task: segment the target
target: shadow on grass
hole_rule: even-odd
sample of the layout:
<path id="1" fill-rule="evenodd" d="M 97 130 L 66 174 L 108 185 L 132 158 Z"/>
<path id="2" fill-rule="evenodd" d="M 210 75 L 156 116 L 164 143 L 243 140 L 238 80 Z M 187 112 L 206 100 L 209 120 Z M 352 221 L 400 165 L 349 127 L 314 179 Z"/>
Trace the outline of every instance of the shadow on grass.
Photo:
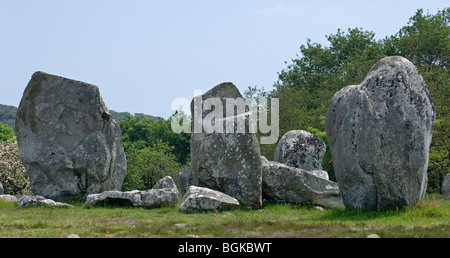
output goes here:
<path id="1" fill-rule="evenodd" d="M 392 217 L 397 217 L 407 212 L 405 209 L 402 209 L 394 211 L 362 211 L 343 208 L 338 209 L 328 210 L 326 213 L 316 219 L 318 220 L 335 221 L 344 222 L 342 221 L 362 222 L 371 220 L 382 219 L 388 219 Z"/>

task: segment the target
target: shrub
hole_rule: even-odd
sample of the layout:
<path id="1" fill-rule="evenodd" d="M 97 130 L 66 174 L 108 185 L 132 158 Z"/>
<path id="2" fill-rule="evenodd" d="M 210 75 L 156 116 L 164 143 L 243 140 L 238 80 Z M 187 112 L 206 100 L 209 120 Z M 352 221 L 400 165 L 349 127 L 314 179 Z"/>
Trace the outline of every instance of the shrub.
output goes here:
<path id="1" fill-rule="evenodd" d="M 24 167 L 19 157 L 18 152 L 18 147 L 13 138 L 12 140 L 0 141 L 0 181 L 4 188 L 6 194 L 16 195 L 31 194 L 30 184 L 28 176 Z"/>

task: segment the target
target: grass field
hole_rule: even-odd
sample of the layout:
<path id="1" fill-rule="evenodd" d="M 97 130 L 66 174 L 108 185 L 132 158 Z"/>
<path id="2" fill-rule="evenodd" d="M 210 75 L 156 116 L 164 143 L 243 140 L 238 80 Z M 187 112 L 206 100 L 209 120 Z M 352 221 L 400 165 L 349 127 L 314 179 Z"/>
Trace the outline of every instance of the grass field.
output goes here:
<path id="1" fill-rule="evenodd" d="M 71 234 L 76 234 L 83 238 L 184 238 L 188 237 L 215 238 L 320 238 L 365 238 L 370 234 L 377 234 L 383 238 L 450 238 L 450 202 L 443 200 L 440 195 L 429 195 L 416 206 L 396 211 L 380 212 L 361 212 L 344 209 L 326 209 L 322 211 L 316 210 L 313 205 L 294 205 L 265 203 L 262 209 L 253 211 L 242 208 L 238 210 L 227 212 L 215 212 L 187 214 L 178 212 L 177 206 L 153 209 L 110 207 L 102 207 L 88 208 L 84 206 L 82 201 L 71 201 L 76 207 L 72 209 L 60 209 L 44 207 L 26 208 L 19 208 L 13 203 L 0 202 L 0 237 L 25 238 L 63 238 Z"/>

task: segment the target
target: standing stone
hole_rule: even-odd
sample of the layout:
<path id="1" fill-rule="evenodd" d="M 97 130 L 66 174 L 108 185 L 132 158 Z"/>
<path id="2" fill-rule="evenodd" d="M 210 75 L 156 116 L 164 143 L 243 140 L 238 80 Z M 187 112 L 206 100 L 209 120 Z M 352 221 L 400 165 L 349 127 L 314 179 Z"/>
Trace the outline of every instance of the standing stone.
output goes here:
<path id="1" fill-rule="evenodd" d="M 72 197 L 112 190 L 120 190 L 126 173 L 126 160 L 122 144 L 121 131 L 117 123 L 112 118 L 100 95 L 98 87 L 93 85 L 40 72 L 36 72 L 32 77 L 25 91 L 17 113 L 16 124 L 16 131 L 20 157 L 29 175 L 32 190 L 34 194 L 50 198 Z"/>
<path id="2" fill-rule="evenodd" d="M 449 173 L 444 177 L 441 188 L 441 192 L 443 196 L 446 200 L 450 200 L 450 173 Z"/>
<path id="3" fill-rule="evenodd" d="M 385 210 L 415 205 L 424 195 L 427 184 L 427 171 L 429 152 L 435 118 L 435 113 L 428 89 L 422 77 L 416 68 L 411 62 L 404 58 L 396 56 L 382 59 L 372 68 L 366 78 L 360 85 L 345 87 L 334 96 L 328 109 L 326 120 L 326 130 L 332 156 L 334 168 L 338 184 L 346 207 L 365 210 Z"/>
<path id="4" fill-rule="evenodd" d="M 0 194 L 1 196 L 4 192 L 4 189 L 2 184 L 0 181 Z"/>
<path id="5" fill-rule="evenodd" d="M 304 130 L 295 130 L 287 133 L 281 138 L 276 149 L 274 157 L 274 161 L 285 164 L 289 166 L 302 169 L 307 171 L 322 170 L 322 162 L 326 149 L 326 144 L 317 136 Z"/>
<path id="6" fill-rule="evenodd" d="M 191 166 L 190 164 L 184 168 L 178 175 L 177 177 L 180 188 L 180 192 L 183 197 L 189 189 L 190 185 L 194 185 L 194 181 L 191 168 Z"/>
<path id="7" fill-rule="evenodd" d="M 241 203 L 251 209 L 257 209 L 261 207 L 262 203 L 262 176 L 259 145 L 255 133 L 250 133 L 248 125 L 243 133 L 238 133 L 237 128 L 237 123 L 235 122 L 234 130 L 230 133 L 226 128 L 227 121 L 235 121 L 239 118 L 243 117 L 243 114 L 226 115 L 227 106 L 226 108 L 227 97 L 234 100 L 243 98 L 236 86 L 231 83 L 224 83 L 215 87 L 203 95 L 195 97 L 191 105 L 191 109 L 194 125 L 194 129 L 191 139 L 191 168 L 195 186 L 205 187 L 225 193 L 235 198 Z M 196 132 L 195 127 L 202 124 L 202 121 L 206 121 L 214 114 L 220 114 L 220 117 L 211 120 L 209 124 L 214 125 L 218 128 L 223 129 L 223 133 L 213 132 L 206 132 L 204 127 L 200 132 Z M 205 103 L 208 99 L 212 100 L 215 98 L 221 106 L 211 108 L 205 107 Z M 244 117 L 247 125 L 250 118 Z"/>

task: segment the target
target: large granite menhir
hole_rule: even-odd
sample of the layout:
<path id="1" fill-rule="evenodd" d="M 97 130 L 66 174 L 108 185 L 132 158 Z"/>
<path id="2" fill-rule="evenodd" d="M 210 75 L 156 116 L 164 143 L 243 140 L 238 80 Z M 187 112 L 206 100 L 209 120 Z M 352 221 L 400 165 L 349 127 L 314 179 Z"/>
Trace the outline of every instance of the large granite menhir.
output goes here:
<path id="1" fill-rule="evenodd" d="M 200 132 L 193 131 L 191 139 L 191 167 L 194 185 L 208 188 L 222 192 L 235 198 L 241 203 L 251 209 L 256 209 L 261 208 L 262 202 L 262 171 L 259 145 L 255 133 L 238 133 L 237 128 L 237 123 L 235 123 L 235 130 L 231 133 L 227 132 L 226 127 L 226 121 L 231 119 L 235 120 L 237 116 L 243 114 L 236 114 L 227 116 L 225 112 L 209 123 L 223 128 L 223 133 L 213 132 L 208 134 L 204 129 Z M 206 100 L 216 98 L 224 111 L 226 110 L 226 102 L 227 98 L 235 99 L 243 98 L 236 86 L 231 83 L 224 83 L 215 87 L 203 95 L 195 97 L 191 105 L 191 110 L 194 124 L 202 124 L 205 118 L 210 117 L 211 112 L 219 110 L 213 107 L 211 111 L 205 104 Z M 248 124 L 248 117 L 246 121 Z"/>
<path id="2" fill-rule="evenodd" d="M 395 56 L 382 59 L 372 68 L 363 82 L 359 85 L 346 87 L 341 90 L 333 97 L 327 112 L 326 123 L 326 130 L 336 176 L 344 203 L 346 207 L 365 210 L 386 210 L 415 205 L 424 195 L 427 184 L 427 171 L 429 152 L 435 118 L 435 113 L 431 98 L 424 80 L 414 65 L 409 61 L 402 57 Z"/>
<path id="3" fill-rule="evenodd" d="M 120 129 L 117 123 L 112 118 L 100 95 L 98 87 L 93 85 L 40 72 L 36 72 L 32 77 L 25 91 L 17 113 L 16 124 L 16 131 L 20 157 L 29 175 L 32 190 L 34 194 L 53 199 L 58 198 L 80 196 L 112 190 L 120 190 L 126 173 L 126 160 L 123 148 Z"/>

